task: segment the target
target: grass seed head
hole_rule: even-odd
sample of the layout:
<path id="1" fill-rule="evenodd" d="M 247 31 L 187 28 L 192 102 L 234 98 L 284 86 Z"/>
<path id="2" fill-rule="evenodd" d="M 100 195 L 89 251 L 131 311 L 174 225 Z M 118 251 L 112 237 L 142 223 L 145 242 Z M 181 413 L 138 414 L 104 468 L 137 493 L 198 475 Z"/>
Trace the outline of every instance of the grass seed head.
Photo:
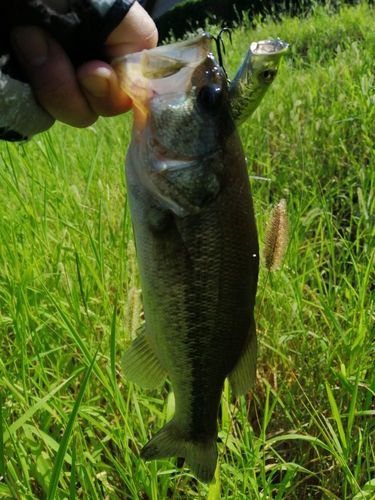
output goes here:
<path id="1" fill-rule="evenodd" d="M 141 290 L 133 286 L 129 291 L 128 297 L 127 312 L 126 310 L 127 316 L 127 327 L 131 338 L 134 339 L 136 336 L 136 331 L 139 326 L 140 318 L 142 307 Z"/>
<path id="2" fill-rule="evenodd" d="M 274 208 L 267 226 L 265 235 L 264 256 L 264 261 L 266 269 L 270 271 L 270 272 L 280 268 L 287 248 L 288 238 L 288 221 L 286 200 L 282 199 Z"/>

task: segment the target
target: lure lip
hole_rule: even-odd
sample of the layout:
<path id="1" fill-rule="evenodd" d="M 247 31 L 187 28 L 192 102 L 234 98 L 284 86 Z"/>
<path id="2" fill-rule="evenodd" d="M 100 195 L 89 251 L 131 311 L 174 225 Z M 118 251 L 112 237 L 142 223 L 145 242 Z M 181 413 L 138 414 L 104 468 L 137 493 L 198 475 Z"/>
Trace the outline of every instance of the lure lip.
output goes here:
<path id="1" fill-rule="evenodd" d="M 259 55 L 263 57 L 268 55 L 272 57 L 273 56 L 281 57 L 283 55 L 289 50 L 289 43 L 285 42 L 279 38 L 273 39 L 270 38 L 256 42 L 251 42 L 249 49 L 251 53 L 255 56 Z"/>

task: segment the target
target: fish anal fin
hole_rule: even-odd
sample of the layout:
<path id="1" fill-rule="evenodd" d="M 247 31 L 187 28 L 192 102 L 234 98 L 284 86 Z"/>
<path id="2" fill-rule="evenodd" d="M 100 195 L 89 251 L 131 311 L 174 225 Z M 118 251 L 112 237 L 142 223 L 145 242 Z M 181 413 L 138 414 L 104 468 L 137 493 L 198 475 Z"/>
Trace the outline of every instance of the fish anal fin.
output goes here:
<path id="1" fill-rule="evenodd" d="M 146 389 L 153 389 L 162 385 L 166 377 L 167 373 L 159 359 L 156 353 L 149 335 L 145 324 L 140 327 L 141 333 L 133 342 L 129 349 L 125 353 L 122 358 L 121 363 L 122 369 L 124 374 L 127 379 Z"/>
<path id="2" fill-rule="evenodd" d="M 201 481 L 205 483 L 209 483 L 213 481 L 218 455 L 216 441 L 216 436 L 205 441 L 193 441 L 185 438 L 176 425 L 173 419 L 161 429 L 143 448 L 140 455 L 143 460 L 152 460 L 173 457 L 183 457 L 194 476 Z"/>
<path id="3" fill-rule="evenodd" d="M 250 390 L 255 380 L 256 374 L 257 352 L 257 343 L 255 322 L 253 320 L 246 339 L 245 344 L 241 356 L 236 365 L 228 377 L 234 394 L 239 395 L 244 395 L 249 390 Z"/>

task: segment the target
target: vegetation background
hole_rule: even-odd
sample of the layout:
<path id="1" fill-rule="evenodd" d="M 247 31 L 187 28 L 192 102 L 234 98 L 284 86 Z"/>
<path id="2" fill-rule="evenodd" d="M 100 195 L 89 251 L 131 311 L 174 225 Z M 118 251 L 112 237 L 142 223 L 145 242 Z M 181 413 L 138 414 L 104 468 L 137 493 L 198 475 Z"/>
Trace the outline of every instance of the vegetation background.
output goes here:
<path id="1" fill-rule="evenodd" d="M 199 484 L 176 458 L 146 464 L 137 457 L 142 444 L 169 419 L 174 406 L 169 383 L 159 391 L 146 392 L 123 379 L 118 362 L 142 320 L 139 286 L 130 216 L 127 208 L 123 165 L 132 127 L 131 115 L 99 120 L 94 126 L 78 132 L 60 124 L 26 144 L 0 143 L 0 411 L 0 498 L 23 499 L 210 499 L 308 499 L 369 500 L 375 498 L 375 183 L 374 169 L 375 91 L 375 18 L 373 10 L 366 2 L 354 7 L 315 7 L 305 16 L 250 22 L 245 14 L 233 33 L 233 45 L 227 44 L 226 65 L 229 75 L 234 75 L 250 41 L 279 36 L 292 46 L 272 87 L 254 116 L 240 130 L 251 176 L 267 178 L 251 180 L 261 243 L 272 206 L 286 198 L 290 223 L 289 244 L 282 269 L 271 274 L 261 269 L 257 307 L 260 348 L 258 378 L 253 393 L 235 403 L 226 384 L 220 414 L 220 459 L 215 486 Z"/>
<path id="2" fill-rule="evenodd" d="M 243 22 L 248 23 L 253 20 L 272 15 L 273 20 L 281 21 L 287 12 L 289 17 L 309 14 L 313 12 L 317 5 L 322 4 L 332 13 L 336 12 L 343 2 L 339 0 L 285 0 L 279 1 L 269 0 L 221 0 L 184 0 L 156 20 L 159 36 L 159 40 L 163 41 L 171 37 L 176 38 L 184 37 L 187 31 L 195 31 L 204 29 L 207 25 L 218 25 L 230 27 L 234 27 Z M 346 0 L 345 5 L 357 4 L 358 0 Z M 369 0 L 368 4 L 372 5 L 374 0 Z"/>

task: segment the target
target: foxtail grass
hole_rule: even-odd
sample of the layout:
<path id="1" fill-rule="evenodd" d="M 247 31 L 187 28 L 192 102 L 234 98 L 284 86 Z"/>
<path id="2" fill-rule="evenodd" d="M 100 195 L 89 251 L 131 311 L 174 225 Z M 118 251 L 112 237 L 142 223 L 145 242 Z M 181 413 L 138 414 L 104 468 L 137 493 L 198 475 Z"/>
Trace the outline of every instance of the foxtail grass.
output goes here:
<path id="1" fill-rule="evenodd" d="M 270 217 L 264 239 L 264 244 L 263 257 L 266 269 L 271 272 L 281 267 L 287 247 L 288 241 L 288 218 L 287 213 L 286 200 L 282 199 L 274 208 Z"/>

